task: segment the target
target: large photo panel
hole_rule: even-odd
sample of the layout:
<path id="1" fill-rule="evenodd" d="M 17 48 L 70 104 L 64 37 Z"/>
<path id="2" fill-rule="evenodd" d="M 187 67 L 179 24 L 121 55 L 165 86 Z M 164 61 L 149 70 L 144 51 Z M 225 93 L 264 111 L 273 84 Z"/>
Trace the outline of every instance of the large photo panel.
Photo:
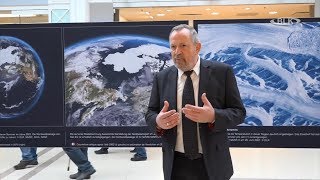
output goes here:
<path id="1" fill-rule="evenodd" d="M 244 123 L 233 129 L 228 130 L 231 145 L 237 147 L 320 147 L 320 133 L 320 45 L 320 19 L 303 19 L 282 18 L 278 19 L 248 20 L 213 21 L 195 21 L 195 26 L 198 31 L 202 45 L 201 57 L 207 60 L 223 62 L 233 66 L 241 96 L 247 112 L 247 116 Z"/>
<path id="2" fill-rule="evenodd" d="M 171 29 L 175 26 L 182 23 L 186 24 L 188 22 L 155 22 L 129 23 L 104 23 L 82 24 L 71 25 L 64 28 L 64 43 L 65 47 L 64 51 L 65 83 L 65 120 L 67 132 L 66 146 L 160 146 L 160 139 L 148 130 L 144 117 L 148 104 L 152 86 L 153 75 L 163 69 L 172 65 L 168 37 Z"/>
<path id="3" fill-rule="evenodd" d="M 62 127 L 64 127 L 63 116 L 63 66 L 62 29 L 57 27 L 50 27 L 46 25 L 2 25 L 0 28 L 0 128 L 0 142 L 1 146 L 52 146 L 57 144 L 63 142 L 64 134 Z"/>

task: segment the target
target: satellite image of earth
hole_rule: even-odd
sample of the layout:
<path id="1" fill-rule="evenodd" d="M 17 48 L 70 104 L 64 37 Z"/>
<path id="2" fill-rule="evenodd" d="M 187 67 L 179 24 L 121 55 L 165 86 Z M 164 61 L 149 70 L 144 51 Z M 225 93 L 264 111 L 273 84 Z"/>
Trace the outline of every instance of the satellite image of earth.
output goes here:
<path id="1" fill-rule="evenodd" d="M 9 119 L 16 118 L 29 112 L 35 105 L 38 101 L 43 91 L 45 79 L 44 71 L 42 63 L 37 53 L 30 45 L 23 41 L 17 38 L 8 36 L 0 36 L 0 105 L 0 119 Z"/>
<path id="2" fill-rule="evenodd" d="M 151 93 L 153 74 L 173 64 L 171 60 L 169 45 L 168 41 L 154 37 L 137 35 L 114 35 L 110 36 L 97 37 L 73 44 L 65 48 L 65 79 L 66 83 L 65 88 L 65 94 L 66 126 L 145 126 L 144 115 L 147 109 L 149 98 Z"/>
<path id="3" fill-rule="evenodd" d="M 219 61 L 233 66 L 242 99 L 246 109 L 247 113 L 246 119 L 242 126 L 320 126 L 320 27 L 320 22 L 308 22 L 289 26 L 278 26 L 268 23 L 259 23 L 219 24 L 208 24 L 199 26 L 199 34 L 203 47 L 201 54 L 202 58 L 214 61 Z"/>

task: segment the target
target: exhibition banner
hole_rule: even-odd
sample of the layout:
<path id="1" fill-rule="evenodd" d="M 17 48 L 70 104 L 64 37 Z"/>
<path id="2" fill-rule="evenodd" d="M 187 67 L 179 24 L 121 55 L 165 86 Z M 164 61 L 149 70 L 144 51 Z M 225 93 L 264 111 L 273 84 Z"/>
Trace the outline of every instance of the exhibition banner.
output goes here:
<path id="1" fill-rule="evenodd" d="M 2 25 L 0 28 L 0 146 L 4 147 L 17 146 L 64 146 L 65 133 L 63 115 L 64 110 L 63 89 L 63 47 L 62 45 L 63 33 L 62 29 L 56 26 L 38 25 Z"/>
<path id="2" fill-rule="evenodd" d="M 151 22 L 133 23 L 129 22 L 93 23 L 6 25 L 0 26 L 0 142 L 0 146 L 7 147 L 35 146 L 40 147 L 63 147 L 68 146 L 91 147 L 110 147 L 161 146 L 160 138 L 150 132 L 146 125 L 144 118 L 151 92 L 153 75 L 172 64 L 168 38 L 171 28 L 186 21 L 177 21 L 175 22 Z"/>
<path id="3" fill-rule="evenodd" d="M 195 21 L 194 23 L 202 43 L 201 57 L 206 60 L 223 62 L 232 66 L 235 74 L 241 97 L 245 106 L 247 113 L 244 123 L 233 129 L 228 129 L 228 135 L 232 147 L 299 147 L 304 148 L 311 147 L 320 148 L 320 139 L 320 19 L 309 19 L 279 18 L 277 19 L 251 20 L 237 20 Z"/>
<path id="4" fill-rule="evenodd" d="M 41 24 L 0 25 L 0 147 L 20 147 L 25 146 L 48 147 L 132 147 L 139 146 L 154 147 L 161 146 L 161 139 L 149 130 L 145 122 L 144 115 L 147 109 L 154 74 L 172 65 L 168 36 L 173 26 L 188 23 L 185 21 L 175 21 L 171 22 L 125 22 L 95 23 Z M 320 19 L 308 19 L 280 18 L 279 19 L 194 21 L 194 26 L 198 31 L 202 45 L 201 58 L 212 61 L 219 61 L 233 66 L 241 96 L 247 112 L 244 123 L 232 129 L 228 129 L 228 135 L 232 147 L 263 147 L 320 148 L 320 126 Z"/>

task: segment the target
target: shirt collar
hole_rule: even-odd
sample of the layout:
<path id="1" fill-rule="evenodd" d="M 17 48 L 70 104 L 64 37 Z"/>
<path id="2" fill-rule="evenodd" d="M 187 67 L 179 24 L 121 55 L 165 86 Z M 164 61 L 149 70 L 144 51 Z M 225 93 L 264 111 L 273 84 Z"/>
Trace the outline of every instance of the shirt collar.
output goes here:
<path id="1" fill-rule="evenodd" d="M 196 74 L 198 76 L 199 76 L 200 70 L 200 57 L 198 54 L 198 59 L 196 64 L 195 65 L 192 69 Z M 183 71 L 179 69 L 178 70 L 178 77 L 181 77 L 184 72 L 185 71 Z"/>

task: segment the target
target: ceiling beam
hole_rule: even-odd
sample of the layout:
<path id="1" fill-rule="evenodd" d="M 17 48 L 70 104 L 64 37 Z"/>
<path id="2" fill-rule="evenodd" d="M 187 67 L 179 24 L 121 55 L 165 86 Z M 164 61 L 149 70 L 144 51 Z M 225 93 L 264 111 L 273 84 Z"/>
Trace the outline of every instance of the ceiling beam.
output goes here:
<path id="1" fill-rule="evenodd" d="M 253 4 L 251 5 L 260 4 L 264 4 L 268 5 L 273 4 L 314 4 L 316 0 L 235 0 L 182 0 L 114 0 L 112 1 L 113 3 L 115 8 L 132 7 L 167 7 L 188 6 L 198 6 L 219 5 L 238 5 Z M 88 0 L 89 3 L 102 2 L 107 2 L 111 0 Z"/>

